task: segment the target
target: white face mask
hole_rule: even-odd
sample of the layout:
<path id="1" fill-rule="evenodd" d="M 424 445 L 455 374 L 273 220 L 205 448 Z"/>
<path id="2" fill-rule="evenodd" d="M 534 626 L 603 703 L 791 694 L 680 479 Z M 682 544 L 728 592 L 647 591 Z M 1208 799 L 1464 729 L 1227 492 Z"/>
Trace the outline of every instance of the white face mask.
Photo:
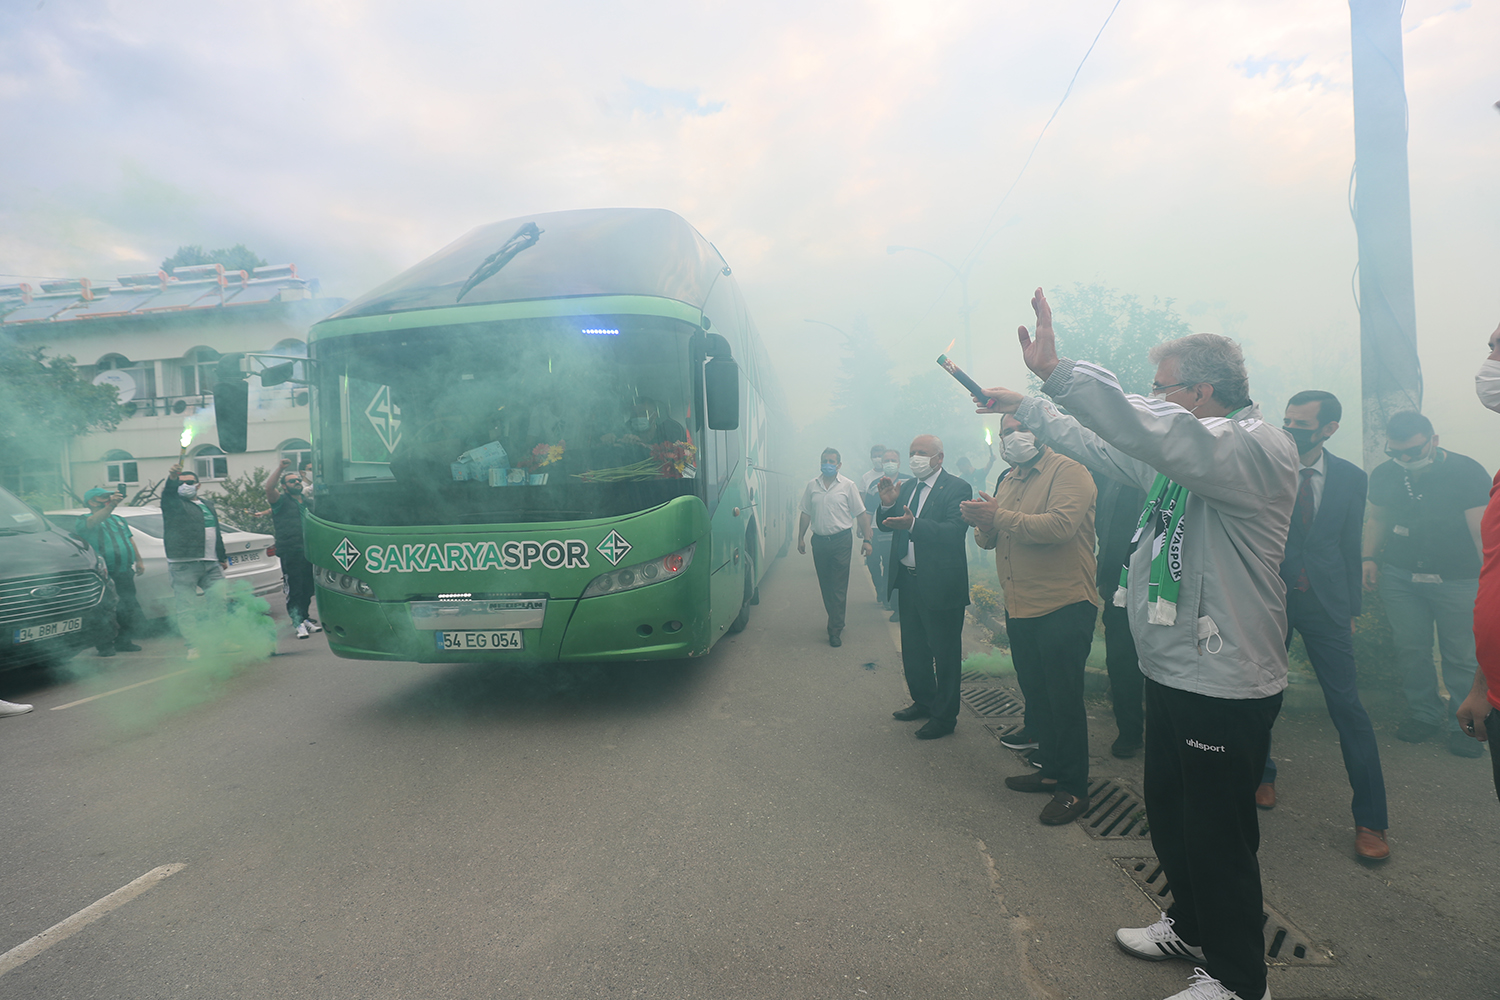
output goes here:
<path id="1" fill-rule="evenodd" d="M 178 489 L 179 496 L 187 499 L 191 499 L 195 498 L 197 491 L 197 484 L 180 483 Z"/>
<path id="2" fill-rule="evenodd" d="M 1417 471 L 1425 468 L 1433 463 L 1436 449 L 1433 439 L 1429 439 L 1427 452 L 1423 457 L 1413 460 L 1394 459 L 1397 465 L 1405 471 Z"/>
<path id="3" fill-rule="evenodd" d="M 1482 405 L 1495 412 L 1500 412 L 1500 361 L 1486 359 L 1481 365 L 1475 379 L 1477 396 Z"/>
<path id="4" fill-rule="evenodd" d="M 1029 431 L 1014 431 L 1002 436 L 1001 447 L 1003 456 L 1007 462 L 1013 465 L 1023 464 L 1033 459 L 1040 453 L 1033 433 Z"/>
<path id="5" fill-rule="evenodd" d="M 896 476 L 899 471 L 899 462 L 884 462 L 881 467 L 881 471 L 885 476 L 892 477 Z"/>
<path id="6" fill-rule="evenodd" d="M 926 456 L 920 455 L 913 455 L 909 457 L 909 466 L 913 475 L 919 479 L 924 479 L 932 472 L 932 466 L 931 459 Z"/>

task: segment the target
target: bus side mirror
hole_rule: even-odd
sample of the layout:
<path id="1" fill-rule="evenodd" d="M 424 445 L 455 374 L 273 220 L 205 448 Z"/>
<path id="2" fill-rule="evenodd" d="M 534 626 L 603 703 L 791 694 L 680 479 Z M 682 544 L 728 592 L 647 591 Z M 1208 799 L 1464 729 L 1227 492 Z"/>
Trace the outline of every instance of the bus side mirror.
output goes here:
<path id="1" fill-rule="evenodd" d="M 736 430 L 739 425 L 739 372 L 737 363 L 731 356 L 716 356 L 707 362 L 704 369 L 705 389 L 707 399 L 706 410 L 708 426 L 710 430 Z"/>
<path id="2" fill-rule="evenodd" d="M 264 368 L 259 373 L 262 386 L 267 387 L 283 384 L 292 380 L 296 362 L 287 362 Z"/>
<path id="3" fill-rule="evenodd" d="M 244 355 L 235 353 L 222 356 L 216 368 L 216 382 L 212 390 L 219 447 L 227 453 L 245 453 L 247 446 L 248 422 L 248 389 L 247 375 L 239 369 Z"/>

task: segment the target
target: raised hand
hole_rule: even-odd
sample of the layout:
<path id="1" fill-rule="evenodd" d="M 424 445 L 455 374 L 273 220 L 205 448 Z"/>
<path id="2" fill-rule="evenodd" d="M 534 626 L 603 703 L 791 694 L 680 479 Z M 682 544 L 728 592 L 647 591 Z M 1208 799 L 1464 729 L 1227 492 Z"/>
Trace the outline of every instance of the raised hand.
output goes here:
<path id="1" fill-rule="evenodd" d="M 1025 326 L 1018 327 L 1018 336 L 1026 366 L 1044 382 L 1048 379 L 1058 363 L 1051 311 L 1042 289 L 1038 286 L 1031 302 L 1036 315 L 1036 330 L 1034 339 Z"/>
<path id="2" fill-rule="evenodd" d="M 882 476 L 876 485 L 882 506 L 889 507 L 894 504 L 899 495 L 899 487 L 889 476 Z"/>
<path id="3" fill-rule="evenodd" d="M 983 414 L 1014 413 L 1018 408 L 1024 397 L 1022 393 L 1002 387 L 984 389 L 989 401 L 982 401 L 975 397 L 976 412 Z"/>

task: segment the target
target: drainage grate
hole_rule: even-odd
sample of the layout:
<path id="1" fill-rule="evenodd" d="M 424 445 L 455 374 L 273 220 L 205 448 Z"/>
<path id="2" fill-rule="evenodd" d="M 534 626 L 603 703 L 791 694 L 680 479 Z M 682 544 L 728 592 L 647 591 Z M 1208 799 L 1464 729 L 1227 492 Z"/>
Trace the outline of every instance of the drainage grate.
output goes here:
<path id="1" fill-rule="evenodd" d="M 960 699 L 981 717 L 989 718 L 1022 715 L 1024 708 L 1023 702 L 1012 692 L 1002 688 L 978 687 L 961 686 Z"/>
<path id="2" fill-rule="evenodd" d="M 1001 675 L 970 670 L 961 672 L 961 684 L 993 685 L 1002 683 Z"/>
<path id="3" fill-rule="evenodd" d="M 1271 964 L 1300 966 L 1311 965 L 1336 965 L 1337 961 L 1330 950 L 1315 943 L 1280 912 L 1270 905 L 1265 905 L 1263 927 L 1266 957 Z M 1170 887 L 1158 860 L 1154 857 L 1144 858 L 1115 858 L 1115 862 L 1163 912 L 1171 907 L 1172 900 Z"/>
<path id="4" fill-rule="evenodd" d="M 1092 778 L 1089 787 L 1090 807 L 1078 821 L 1090 836 L 1099 839 L 1148 839 L 1149 832 L 1144 803 L 1141 797 L 1114 779 L 1106 778 Z"/>

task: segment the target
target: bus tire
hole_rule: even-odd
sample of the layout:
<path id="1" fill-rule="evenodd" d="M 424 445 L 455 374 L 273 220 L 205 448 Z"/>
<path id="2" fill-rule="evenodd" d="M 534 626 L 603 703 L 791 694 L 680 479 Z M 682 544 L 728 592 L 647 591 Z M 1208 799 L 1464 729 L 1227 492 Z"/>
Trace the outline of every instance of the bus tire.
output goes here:
<path id="1" fill-rule="evenodd" d="M 752 565 L 748 557 L 745 562 L 745 582 L 744 595 L 741 608 L 738 615 L 729 626 L 728 632 L 732 634 L 742 632 L 747 626 L 749 621 L 751 604 L 754 588 Z"/>

